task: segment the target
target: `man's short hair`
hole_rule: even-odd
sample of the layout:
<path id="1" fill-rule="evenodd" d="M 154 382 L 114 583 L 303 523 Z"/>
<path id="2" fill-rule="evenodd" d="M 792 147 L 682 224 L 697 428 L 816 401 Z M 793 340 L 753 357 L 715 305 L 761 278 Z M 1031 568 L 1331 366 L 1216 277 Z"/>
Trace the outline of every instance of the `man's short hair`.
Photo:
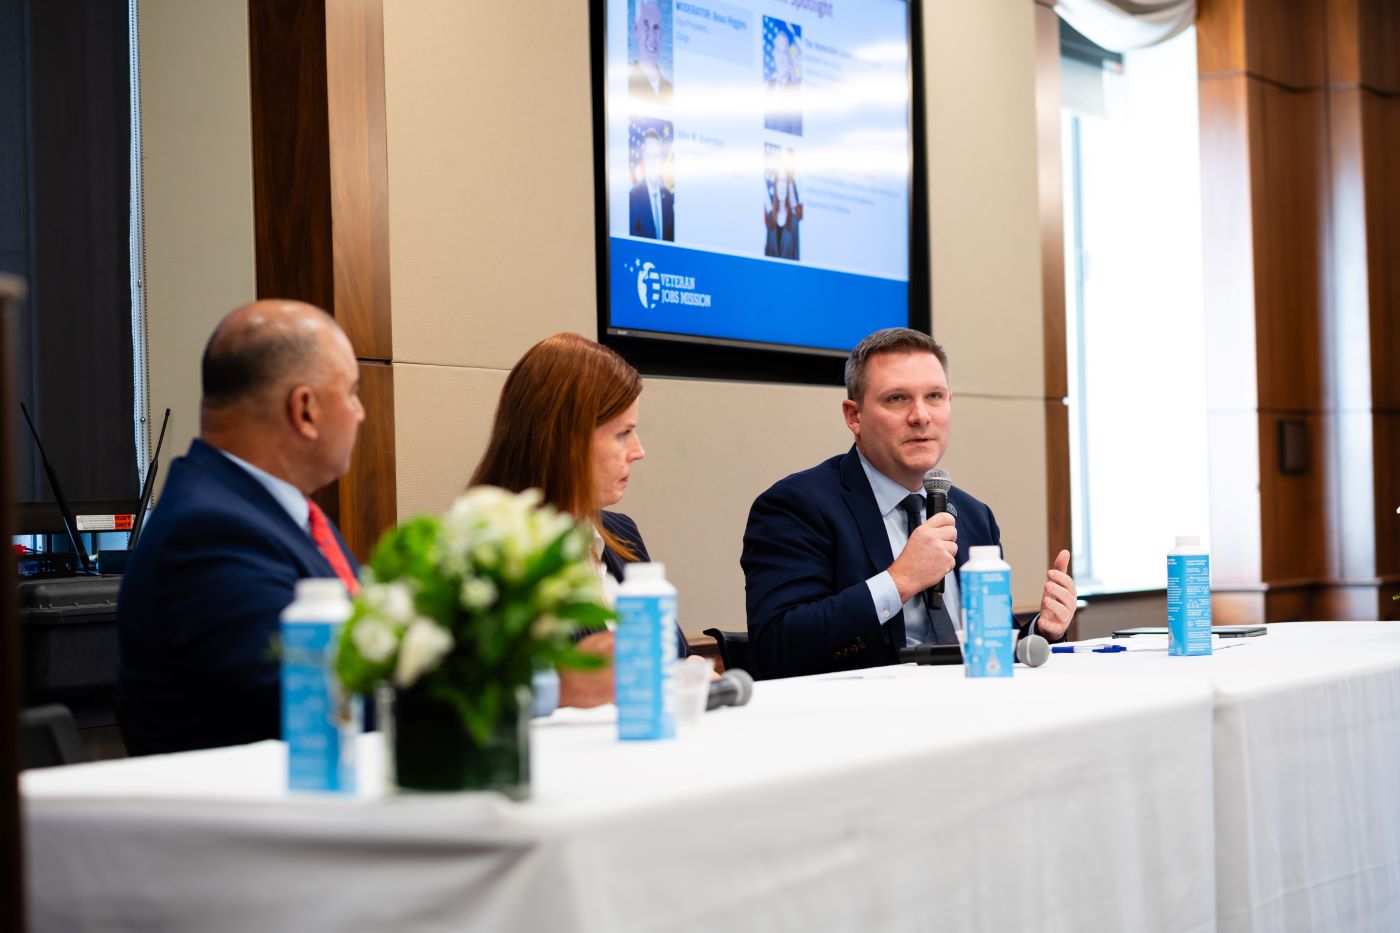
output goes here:
<path id="1" fill-rule="evenodd" d="M 218 408 L 237 403 L 274 388 L 291 374 L 311 369 L 317 362 L 317 333 L 312 329 L 279 327 L 252 334 L 222 335 L 217 331 L 210 339 L 204 351 L 201 368 L 203 405 L 209 408 Z"/>
<path id="2" fill-rule="evenodd" d="M 929 335 L 909 328 L 887 328 L 872 333 L 863 339 L 852 351 L 845 364 L 845 382 L 849 399 L 858 402 L 862 401 L 866 386 L 866 371 L 869 359 L 873 356 L 886 353 L 928 352 L 934 355 L 947 373 L 948 359 L 945 349 Z"/>

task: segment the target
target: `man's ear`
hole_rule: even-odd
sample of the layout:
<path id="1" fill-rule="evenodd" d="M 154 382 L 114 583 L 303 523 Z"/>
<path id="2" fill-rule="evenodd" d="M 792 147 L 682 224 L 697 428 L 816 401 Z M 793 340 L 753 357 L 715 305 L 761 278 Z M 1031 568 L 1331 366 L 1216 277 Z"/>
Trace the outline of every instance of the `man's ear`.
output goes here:
<path id="1" fill-rule="evenodd" d="M 860 435 L 860 418 L 861 410 L 858 403 L 849 399 L 842 401 L 842 410 L 845 421 L 848 428 L 857 439 Z"/>
<path id="2" fill-rule="evenodd" d="M 298 385 L 288 394 L 288 418 L 292 429 L 309 440 L 316 440 L 319 435 L 319 409 L 315 394 L 308 385 Z"/>

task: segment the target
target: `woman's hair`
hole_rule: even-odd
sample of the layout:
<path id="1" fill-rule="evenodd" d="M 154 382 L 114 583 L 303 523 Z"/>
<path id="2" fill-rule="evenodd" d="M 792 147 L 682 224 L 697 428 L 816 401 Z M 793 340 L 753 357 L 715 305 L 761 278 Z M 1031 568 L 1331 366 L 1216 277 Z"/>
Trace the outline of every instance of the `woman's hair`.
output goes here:
<path id="1" fill-rule="evenodd" d="M 640 395 L 643 386 L 638 372 L 615 352 L 575 333 L 559 333 L 536 344 L 513 367 L 503 387 L 487 448 L 468 485 L 492 485 L 515 491 L 538 487 L 545 501 L 562 511 L 591 520 L 611 550 L 630 561 L 636 556 L 631 544 L 610 533 L 601 522 L 601 503 L 596 502 L 591 452 L 594 429 L 626 411 Z"/>

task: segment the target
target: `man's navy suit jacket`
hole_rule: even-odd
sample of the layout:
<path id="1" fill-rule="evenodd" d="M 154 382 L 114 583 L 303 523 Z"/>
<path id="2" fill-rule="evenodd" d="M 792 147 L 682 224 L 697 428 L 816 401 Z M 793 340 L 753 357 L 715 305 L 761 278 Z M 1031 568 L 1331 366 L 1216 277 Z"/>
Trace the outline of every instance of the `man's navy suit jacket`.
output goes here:
<path id="1" fill-rule="evenodd" d="M 629 191 L 629 211 L 630 233 L 634 236 L 670 241 L 674 241 L 674 194 L 664 184 L 660 186 L 662 229 L 658 235 L 648 189 L 644 178 Z"/>
<path id="2" fill-rule="evenodd" d="M 757 498 L 749 513 L 741 561 L 746 580 L 746 599 L 751 659 L 761 677 L 795 676 L 898 663 L 898 649 L 906 644 L 903 611 L 881 626 L 866 580 L 888 569 L 894 559 L 884 522 L 854 445 L 849 452 L 781 480 Z M 958 534 L 957 568 L 967 561 L 970 546 L 1000 545 L 1000 532 L 990 508 L 956 487 L 949 490 L 950 511 L 955 511 Z"/>
<path id="3" fill-rule="evenodd" d="M 134 753 L 153 753 L 238 744 L 280 737 L 280 667 L 272 646 L 282 610 L 293 600 L 296 580 L 307 577 L 335 577 L 335 572 L 311 538 L 253 476 L 213 447 L 196 438 L 186 456 L 173 462 L 160 502 L 143 531 L 124 578 L 118 602 L 118 629 L 121 657 L 119 680 L 124 730 Z M 352 570 L 358 569 L 341 540 Z"/>

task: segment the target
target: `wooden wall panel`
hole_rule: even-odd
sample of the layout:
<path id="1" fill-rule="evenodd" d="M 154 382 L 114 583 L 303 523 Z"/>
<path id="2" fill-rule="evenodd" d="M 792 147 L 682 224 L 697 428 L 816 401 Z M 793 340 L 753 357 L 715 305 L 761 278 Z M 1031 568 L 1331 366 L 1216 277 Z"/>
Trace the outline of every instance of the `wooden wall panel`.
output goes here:
<path id="1" fill-rule="evenodd" d="M 1047 504 L 1047 559 L 1052 561 L 1060 549 L 1072 547 L 1069 418 L 1065 401 L 1068 394 L 1061 148 L 1060 130 L 1061 112 L 1059 18 L 1050 7 L 1036 5 L 1036 106 L 1042 278 Z"/>
<path id="2" fill-rule="evenodd" d="M 1250 122 L 1255 298 L 1253 311 L 1257 330 L 1258 388 L 1260 408 L 1302 411 L 1318 411 L 1322 395 L 1321 368 L 1317 350 L 1321 342 L 1322 269 L 1324 258 L 1323 221 L 1326 181 L 1323 168 L 1325 157 L 1325 94 L 1321 91 L 1293 92 L 1259 81 L 1250 82 Z"/>
<path id="3" fill-rule="evenodd" d="M 339 485 L 340 509 L 339 527 L 358 560 L 365 561 L 381 533 L 397 522 L 397 504 L 395 495 L 383 496 L 382 490 L 397 490 L 395 413 L 392 366 L 386 363 L 360 362 L 360 396 L 366 408 L 366 419 L 361 427 L 350 469 Z"/>
<path id="4" fill-rule="evenodd" d="M 315 495 L 316 500 L 339 525 L 352 551 L 362 558 L 397 517 L 394 432 L 388 226 L 387 153 L 384 88 L 382 0 L 249 0 L 257 289 L 259 297 L 290 297 L 314 303 L 330 312 L 346 332 L 360 361 L 366 419 L 348 475 Z"/>
<path id="5" fill-rule="evenodd" d="M 1383 579 L 1400 577 L 1400 515 L 1396 512 L 1400 504 L 1400 412 L 1390 411 L 1373 413 L 1371 428 L 1374 448 L 1375 492 L 1373 511 L 1375 526 L 1376 575 Z"/>
<path id="6" fill-rule="evenodd" d="M 333 271 L 335 312 L 361 359 L 389 360 L 393 357 L 391 336 L 387 159 L 385 116 L 383 26 L 381 0 L 337 0 L 326 4 L 326 53 L 331 197 L 333 218 Z"/>
<path id="7" fill-rule="evenodd" d="M 325 4 L 295 0 L 249 0 L 250 78 L 252 121 L 256 277 L 258 297 L 283 297 L 307 301 L 334 313 L 332 243 L 327 235 L 332 223 L 329 177 L 330 159 L 326 104 Z"/>
<path id="8" fill-rule="evenodd" d="M 1357 6 L 1358 17 L 1357 31 L 1359 35 L 1359 82 L 1375 92 L 1392 95 L 1400 94 L 1400 4 L 1392 0 L 1353 0 Z"/>
<path id="9" fill-rule="evenodd" d="M 1259 444 L 1259 480 L 1261 559 L 1261 579 L 1270 583 L 1316 581 L 1329 576 L 1328 515 L 1322 506 L 1327 487 L 1327 466 L 1331 457 L 1331 416 L 1316 413 L 1299 414 L 1261 411 L 1258 416 Z M 1285 473 L 1280 468 L 1278 452 L 1279 423 L 1286 420 L 1300 422 L 1306 431 L 1308 453 L 1306 469 L 1300 473 Z"/>
<path id="10" fill-rule="evenodd" d="M 1320 0 L 1247 0 L 1245 16 L 1246 69 L 1251 76 L 1293 88 L 1318 88 L 1326 82 L 1326 7 Z"/>
<path id="11" fill-rule="evenodd" d="M 1365 239 L 1369 271 L 1371 361 L 1373 406 L 1381 411 L 1400 412 L 1400 96 L 1384 97 L 1363 89 L 1360 93 L 1365 181 Z M 1400 20 L 1393 25 L 1394 32 L 1400 33 Z"/>
<path id="12" fill-rule="evenodd" d="M 1249 91 L 1247 78 L 1239 76 L 1202 79 L 1199 90 L 1202 201 L 1203 205 L 1203 272 L 1209 409 L 1234 412 L 1257 408 L 1258 398 L 1255 347 L 1255 298 L 1249 124 Z"/>
<path id="13" fill-rule="evenodd" d="M 1197 69 L 1202 76 L 1231 74 L 1240 75 L 1246 71 L 1245 12 L 1245 0 L 1200 0 L 1197 22 Z"/>

